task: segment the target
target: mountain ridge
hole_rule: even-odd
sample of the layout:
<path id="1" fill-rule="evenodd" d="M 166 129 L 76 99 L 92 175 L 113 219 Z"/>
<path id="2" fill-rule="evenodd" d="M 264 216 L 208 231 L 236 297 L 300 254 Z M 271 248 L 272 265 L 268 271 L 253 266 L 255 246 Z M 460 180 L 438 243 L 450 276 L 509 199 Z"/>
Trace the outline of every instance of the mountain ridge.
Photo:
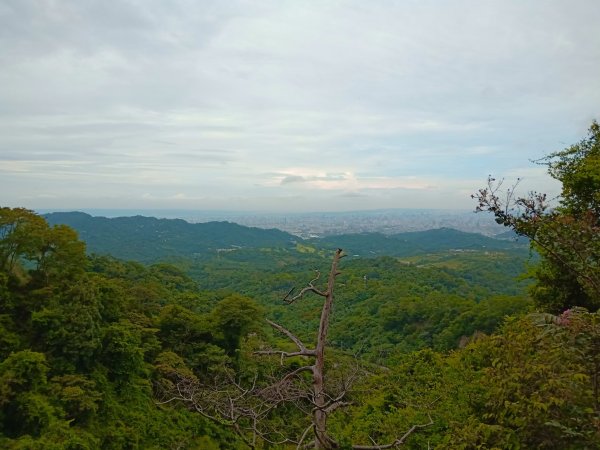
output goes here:
<path id="1" fill-rule="evenodd" d="M 248 227 L 229 222 L 190 223 L 180 219 L 158 219 L 154 217 L 139 216 L 111 218 L 93 216 L 80 212 L 63 212 L 43 215 L 50 225 L 64 224 L 74 228 L 86 243 L 90 253 L 108 254 L 124 259 L 132 259 L 144 262 L 152 262 L 173 257 L 190 256 L 198 253 L 215 252 L 220 249 L 226 249 L 240 247 L 292 247 L 295 243 L 296 237 L 283 231 L 274 229 L 270 230 Z"/>
<path id="2" fill-rule="evenodd" d="M 446 227 L 431 230 L 406 232 L 389 235 L 376 232 L 341 234 L 318 238 L 304 239 L 276 228 L 270 229 L 256 228 L 225 221 L 190 223 L 182 219 L 162 219 L 140 215 L 127 217 L 108 218 L 80 212 L 56 212 L 43 215 L 51 225 L 64 224 L 75 229 L 86 243 L 90 253 L 109 254 L 122 259 L 131 259 L 147 263 L 166 259 L 195 257 L 243 248 L 277 248 L 294 249 L 297 243 L 307 244 L 322 249 L 343 248 L 349 253 L 367 257 L 384 255 L 401 257 L 427 253 L 458 251 L 504 250 L 525 247 L 522 243 L 488 237 L 480 234 L 461 231 Z"/>

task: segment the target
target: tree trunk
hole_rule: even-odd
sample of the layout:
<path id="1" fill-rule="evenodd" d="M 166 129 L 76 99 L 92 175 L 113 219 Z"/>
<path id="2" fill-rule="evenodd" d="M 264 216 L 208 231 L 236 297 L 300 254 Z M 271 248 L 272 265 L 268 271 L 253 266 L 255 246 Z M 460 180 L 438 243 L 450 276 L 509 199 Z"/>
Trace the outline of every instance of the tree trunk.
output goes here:
<path id="1" fill-rule="evenodd" d="M 337 266 L 339 261 L 342 256 L 342 250 L 338 249 L 335 254 L 329 275 L 324 304 L 322 310 L 315 351 L 316 355 L 316 359 L 313 368 L 313 391 L 314 399 L 313 422 L 315 438 L 315 449 L 329 449 L 334 448 L 331 440 L 326 432 L 328 414 L 325 409 L 327 400 L 325 394 L 324 377 L 325 355 L 326 342 L 329 325 L 329 320 L 333 302 L 335 278 L 339 274 Z"/>

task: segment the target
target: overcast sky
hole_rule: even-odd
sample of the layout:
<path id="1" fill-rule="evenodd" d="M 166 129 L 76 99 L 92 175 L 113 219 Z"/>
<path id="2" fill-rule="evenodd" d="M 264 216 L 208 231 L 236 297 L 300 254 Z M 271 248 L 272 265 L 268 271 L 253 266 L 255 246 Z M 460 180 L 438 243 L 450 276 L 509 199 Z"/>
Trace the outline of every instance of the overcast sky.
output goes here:
<path id="1" fill-rule="evenodd" d="M 399 207 L 473 208 L 469 195 L 485 183 L 487 175 L 525 178 L 524 186 L 541 190 L 555 189 L 539 167 L 529 161 L 583 139 L 592 120 L 600 118 L 600 0 L 487 1 L 212 1 L 0 0 L 0 205 L 34 208 L 172 208 L 293 211 L 346 210 Z"/>

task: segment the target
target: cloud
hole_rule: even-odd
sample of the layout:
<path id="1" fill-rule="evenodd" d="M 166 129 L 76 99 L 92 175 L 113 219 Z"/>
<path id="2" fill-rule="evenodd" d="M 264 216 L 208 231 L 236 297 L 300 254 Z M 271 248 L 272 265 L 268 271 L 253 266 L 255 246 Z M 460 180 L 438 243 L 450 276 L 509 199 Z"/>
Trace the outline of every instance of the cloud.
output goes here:
<path id="1" fill-rule="evenodd" d="M 357 198 L 362 198 L 367 197 L 367 195 L 362 193 L 356 192 L 346 192 L 339 194 L 339 197 L 344 198 L 352 198 L 350 199 Z"/>
<path id="2" fill-rule="evenodd" d="M 279 2 L 211 1 L 79 2 L 5 1 L 0 8 L 0 113 L 0 189 L 14 204 L 50 189 L 67 208 L 74 191 L 91 206 L 130 191 L 133 203 L 148 191 L 158 203 L 180 192 L 191 207 L 205 206 L 279 208 L 290 198 L 348 198 L 336 205 L 360 210 L 375 205 L 403 206 L 419 202 L 433 206 L 468 206 L 463 192 L 476 188 L 488 173 L 507 174 L 541 156 L 580 139 L 592 119 L 600 117 L 600 39 L 594 19 L 600 15 L 600 2 L 529 1 L 454 2 L 450 5 L 428 2 Z"/>
<path id="3" fill-rule="evenodd" d="M 296 183 L 300 183 L 308 181 L 305 177 L 297 175 L 286 175 L 281 179 L 280 184 L 285 185 L 283 184 Z"/>
<path id="4" fill-rule="evenodd" d="M 330 174 L 328 173 L 324 175 L 312 175 L 308 176 L 296 175 L 291 175 L 281 174 L 276 176 L 282 177 L 280 183 L 282 185 L 293 183 L 297 183 L 334 182 L 343 181 L 348 179 L 349 174 Z"/>
<path id="5" fill-rule="evenodd" d="M 324 191 L 340 191 L 344 193 L 349 193 L 360 194 L 361 191 L 374 191 L 395 190 L 399 189 L 406 190 L 416 190 L 431 189 L 435 187 L 430 181 L 411 176 L 405 177 L 378 177 L 358 176 L 352 172 L 338 173 L 327 173 L 323 174 L 315 173 L 311 173 L 310 169 L 294 169 L 287 172 L 267 174 L 267 181 L 262 185 L 267 186 L 277 186 L 295 189 L 306 189 Z"/>

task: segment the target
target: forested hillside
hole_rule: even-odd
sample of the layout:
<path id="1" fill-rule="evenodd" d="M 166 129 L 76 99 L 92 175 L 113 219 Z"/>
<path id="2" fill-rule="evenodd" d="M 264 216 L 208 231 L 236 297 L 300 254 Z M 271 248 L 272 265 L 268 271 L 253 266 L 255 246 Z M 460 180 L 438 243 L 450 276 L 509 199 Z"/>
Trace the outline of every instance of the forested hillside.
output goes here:
<path id="1" fill-rule="evenodd" d="M 307 240 L 276 229 L 269 230 L 247 227 L 228 222 L 189 223 L 179 219 L 159 219 L 141 216 L 112 218 L 96 217 L 81 212 L 48 213 L 44 217 L 52 225 L 63 224 L 75 229 L 86 243 L 89 253 L 108 254 L 116 257 L 144 262 L 153 262 L 186 258 L 206 259 L 216 254 L 244 249 L 292 249 L 302 244 L 321 249 L 345 248 L 349 254 L 365 257 L 382 256 L 411 256 L 452 251 L 461 252 L 467 251 L 526 250 L 527 244 L 516 239 L 495 239 L 475 233 L 469 233 L 447 228 L 387 235 L 376 233 L 344 234 Z"/>
<path id="2" fill-rule="evenodd" d="M 367 233 L 333 236 L 329 236 L 325 238 L 310 240 L 314 245 L 326 247 L 330 249 L 340 247 L 347 249 L 350 253 L 365 257 L 370 257 L 380 255 L 403 257 L 451 251 L 459 252 L 483 250 L 493 251 L 498 250 L 523 249 L 527 246 L 524 242 L 513 239 L 504 240 L 491 238 L 475 233 L 469 233 L 447 228 L 443 228 L 417 232 L 409 232 L 390 235 L 385 235 L 377 233 Z"/>
<path id="3" fill-rule="evenodd" d="M 170 260 L 186 271 L 202 289 L 241 292 L 252 297 L 286 325 L 293 327 L 303 336 L 311 335 L 319 317 L 308 318 L 318 303 L 306 302 L 293 312 L 279 301 L 288 289 L 303 282 L 314 268 L 326 266 L 336 238 L 351 258 L 345 261 L 344 279 L 338 288 L 338 307 L 330 338 L 340 348 L 363 352 L 367 357 L 379 359 L 393 351 L 405 351 L 428 347 L 443 350 L 455 348 L 461 339 L 477 331 L 489 333 L 508 315 L 529 310 L 531 306 L 525 295 L 526 282 L 517 280 L 530 256 L 527 248 L 511 240 L 498 240 L 476 234 L 444 229 L 387 236 L 376 234 L 345 235 L 307 241 L 273 230 L 252 229 L 228 223 L 188 224 L 182 221 L 139 217 L 109 219 L 78 213 L 56 213 L 46 216 L 51 222 L 72 225 L 94 245 L 94 251 L 103 254 L 126 255 L 141 262 Z M 127 239 L 130 234 L 136 235 L 136 239 Z M 118 251 L 112 249 L 121 241 Z M 389 256 L 402 256 L 401 261 Z M 245 243 L 236 247 L 233 242 Z M 238 230 L 245 231 L 238 237 Z"/>
<path id="4" fill-rule="evenodd" d="M 7 448 L 241 448 L 250 444 L 235 436 L 226 417 L 213 422 L 194 410 L 205 411 L 204 397 L 179 398 L 171 392 L 183 381 L 209 393 L 226 382 L 267 386 L 276 374 L 294 369 L 296 362 L 280 367 L 278 358 L 258 358 L 253 351 L 287 345 L 278 334 L 264 326 L 264 316 L 281 323 L 306 342 L 314 340 L 321 302 L 317 296 L 288 305 L 281 301 L 292 286 L 305 286 L 313 266 L 325 272 L 331 255 L 328 251 L 276 249 L 259 251 L 256 261 L 278 261 L 270 267 L 253 268 L 251 255 L 231 251 L 199 266 L 189 262 L 180 268 L 164 264 L 146 266 L 102 256 L 85 256 L 85 247 L 74 231 L 64 225 L 48 226 L 43 218 L 25 210 L 2 208 L 2 275 L 0 393 L 0 443 Z M 511 320 L 495 335 L 486 338 L 508 315 L 521 314 L 531 305 L 513 278 L 519 270 L 510 254 L 482 253 L 426 255 L 413 262 L 387 257 L 372 259 L 346 257 L 341 265 L 328 349 L 329 389 L 349 376 L 348 397 L 351 403 L 329 418 L 330 433 L 341 443 L 395 442 L 399 430 L 432 421 L 406 441 L 405 447 L 469 448 L 475 442 L 497 442 L 501 449 L 518 442 L 545 443 L 546 448 L 583 448 L 596 437 L 591 420 L 597 410 L 586 386 L 590 386 L 596 315 L 575 311 L 557 318 L 541 316 Z M 261 417 L 271 430 L 300 435 L 308 417 L 289 405 Z M 542 373 L 554 373 L 554 385 L 538 384 Z M 469 340 L 474 342 L 450 354 L 433 352 L 465 346 Z M 571 352 L 569 345 L 580 345 L 579 352 Z M 499 398 L 515 399 L 514 407 Z M 574 441 L 582 446 L 563 446 Z"/>
<path id="5" fill-rule="evenodd" d="M 63 224 L 75 229 L 86 243 L 89 251 L 93 253 L 107 254 L 120 258 L 145 262 L 155 262 L 184 257 L 203 256 L 207 254 L 236 249 L 241 247 L 250 248 L 268 247 L 273 248 L 294 246 L 295 237 L 280 230 L 268 230 L 246 227 L 228 222 L 213 222 L 192 224 L 180 219 L 160 219 L 140 216 L 112 218 L 96 217 L 80 212 L 70 212 L 68 213 L 52 213 L 45 216 L 51 225 Z"/>

